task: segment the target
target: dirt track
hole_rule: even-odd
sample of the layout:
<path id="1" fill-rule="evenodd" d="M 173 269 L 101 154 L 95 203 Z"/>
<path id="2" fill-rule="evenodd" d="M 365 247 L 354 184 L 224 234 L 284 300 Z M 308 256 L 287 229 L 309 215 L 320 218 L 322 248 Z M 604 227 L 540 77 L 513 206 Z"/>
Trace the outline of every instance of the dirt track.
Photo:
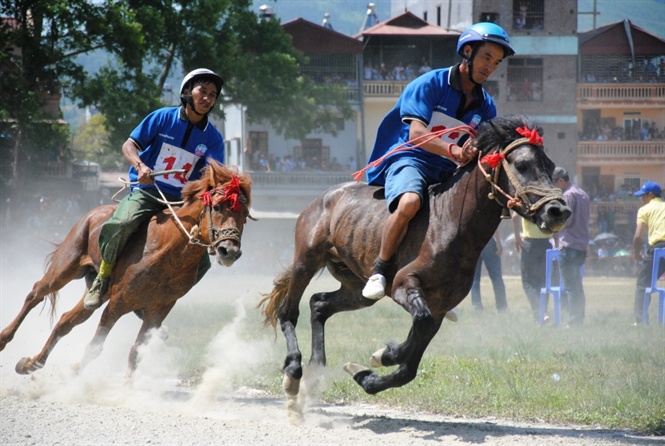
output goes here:
<path id="1" fill-rule="evenodd" d="M 262 396 L 246 390 L 214 401 L 197 401 L 196 395 L 175 391 L 168 391 L 150 399 L 136 395 L 108 400 L 104 404 L 76 401 L 62 401 L 63 397 L 44 397 L 34 400 L 28 395 L 14 396 L 4 388 L 0 401 L 0 445 L 37 445 L 54 444 L 77 445 L 100 444 L 147 444 L 204 445 L 219 444 L 274 445 L 282 444 L 299 445 L 333 444 L 338 445 L 416 445 L 439 444 L 464 445 L 481 444 L 489 446 L 520 445 L 665 445 L 665 439 L 641 437 L 629 432 L 575 427 L 559 427 L 542 424 L 521 424 L 492 419 L 478 420 L 410 413 L 372 406 L 338 406 L 320 405 L 309 408 L 305 420 L 297 427 L 288 421 L 282 399 Z"/>

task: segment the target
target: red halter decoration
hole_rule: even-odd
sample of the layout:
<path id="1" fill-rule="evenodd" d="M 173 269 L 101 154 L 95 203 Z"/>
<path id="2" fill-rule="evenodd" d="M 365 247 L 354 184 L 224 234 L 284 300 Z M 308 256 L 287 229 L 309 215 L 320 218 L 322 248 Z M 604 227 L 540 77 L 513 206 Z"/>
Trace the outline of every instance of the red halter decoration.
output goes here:
<path id="1" fill-rule="evenodd" d="M 521 128 L 516 128 L 516 132 L 528 140 L 529 144 L 533 145 L 542 146 L 543 144 L 543 139 L 538 133 L 536 129 L 530 129 L 525 126 Z M 496 168 L 503 159 L 505 159 L 505 155 L 499 152 L 499 153 L 490 154 L 485 156 L 481 159 L 481 163 L 485 163 L 489 165 L 490 168 Z"/>
<path id="2" fill-rule="evenodd" d="M 226 202 L 230 202 L 230 209 L 237 212 L 241 210 L 242 197 L 242 192 L 239 179 L 235 174 L 227 185 L 222 188 L 217 188 L 203 192 L 200 197 L 203 201 L 205 206 L 211 206 L 223 201 Z M 213 200 L 213 195 L 222 192 L 224 194 L 217 200 Z"/>
<path id="3" fill-rule="evenodd" d="M 481 163 L 486 163 L 490 166 L 489 167 L 493 169 L 497 167 L 502 160 L 505 159 L 505 155 L 501 153 L 493 153 L 495 154 L 490 154 L 485 156 L 481 159 Z"/>
<path id="4" fill-rule="evenodd" d="M 524 127 L 516 129 L 517 133 L 524 137 L 528 139 L 530 144 L 534 145 L 543 146 L 543 139 L 538 133 L 536 129 L 530 129 L 525 126 Z"/>
<path id="5" fill-rule="evenodd" d="M 212 197 L 210 192 L 209 190 L 204 192 L 199 197 L 203 200 L 204 206 L 211 206 L 212 204 Z"/>
<path id="6" fill-rule="evenodd" d="M 239 178 L 235 174 L 227 185 L 223 188 L 224 194 L 221 200 L 224 201 L 228 201 L 232 210 L 236 212 L 241 210 L 241 199 L 242 191 L 241 191 Z"/>

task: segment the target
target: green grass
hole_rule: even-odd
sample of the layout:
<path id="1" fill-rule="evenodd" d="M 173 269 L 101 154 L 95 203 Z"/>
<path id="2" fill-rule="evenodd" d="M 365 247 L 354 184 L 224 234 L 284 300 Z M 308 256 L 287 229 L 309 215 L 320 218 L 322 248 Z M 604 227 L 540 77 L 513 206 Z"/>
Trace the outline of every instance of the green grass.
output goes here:
<path id="1" fill-rule="evenodd" d="M 426 351 L 416 379 L 401 388 L 391 389 L 374 396 L 368 395 L 348 376 L 339 371 L 345 362 L 352 361 L 367 365 L 369 356 L 391 339 L 402 342 L 411 326 L 408 314 L 391 300 L 385 299 L 368 309 L 335 315 L 326 326 L 328 373 L 323 385 L 322 401 L 330 403 L 367 402 L 455 416 L 478 417 L 490 416 L 522 421 L 539 420 L 562 424 L 580 424 L 611 428 L 633 429 L 653 434 L 665 434 L 665 327 L 657 325 L 656 305 L 652 302 L 649 326 L 632 326 L 634 279 L 586 278 L 587 301 L 585 326 L 572 328 L 539 327 L 533 322 L 518 278 L 508 277 L 506 282 L 510 312 L 496 314 L 490 282 L 484 278 L 482 284 L 486 312 L 479 314 L 472 312 L 469 297 L 458 307 L 459 323 L 446 321 Z M 176 306 L 166 322 L 170 333 L 169 343 L 178 347 L 183 356 L 181 374 L 184 382 L 197 383 L 206 367 L 205 347 L 236 314 L 232 305 L 190 304 Z M 257 360 L 254 369 L 236 378 L 236 384 L 256 387 L 281 396 L 281 367 L 286 349 L 282 334 L 261 328 L 260 314 L 253 307 L 263 289 L 247 297 L 247 317 L 239 329 L 239 338 L 255 341 L 269 339 L 275 345 L 268 357 Z M 333 282 L 325 277 L 313 282 L 302 301 L 298 337 L 304 360 L 308 361 L 310 340 L 308 298 L 315 289 L 332 290 Z M 377 372 L 390 373 L 392 367 Z"/>

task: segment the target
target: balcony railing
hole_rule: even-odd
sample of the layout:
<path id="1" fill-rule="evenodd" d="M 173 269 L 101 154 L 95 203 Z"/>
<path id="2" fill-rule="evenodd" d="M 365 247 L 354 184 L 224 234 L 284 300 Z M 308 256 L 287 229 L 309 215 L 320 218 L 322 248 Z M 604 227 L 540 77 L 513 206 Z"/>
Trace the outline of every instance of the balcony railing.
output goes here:
<path id="1" fill-rule="evenodd" d="M 578 143 L 578 158 L 591 158 L 606 159 L 611 158 L 618 159 L 635 158 L 657 160 L 665 163 L 665 141 L 582 141 Z"/>
<path id="2" fill-rule="evenodd" d="M 364 97 L 398 97 L 402 92 L 404 88 L 408 83 L 407 81 L 364 81 Z"/>
<path id="3" fill-rule="evenodd" d="M 610 102 L 633 102 L 665 104 L 665 84 L 578 84 L 577 89 L 577 100 L 581 102 L 597 102 L 601 103 Z"/>
<path id="4" fill-rule="evenodd" d="M 353 179 L 350 172 L 301 172 L 287 173 L 250 171 L 249 173 L 252 179 L 254 189 L 260 190 L 271 189 L 283 189 L 300 190 L 304 193 L 315 191 L 322 191 L 336 184 L 353 181 Z"/>

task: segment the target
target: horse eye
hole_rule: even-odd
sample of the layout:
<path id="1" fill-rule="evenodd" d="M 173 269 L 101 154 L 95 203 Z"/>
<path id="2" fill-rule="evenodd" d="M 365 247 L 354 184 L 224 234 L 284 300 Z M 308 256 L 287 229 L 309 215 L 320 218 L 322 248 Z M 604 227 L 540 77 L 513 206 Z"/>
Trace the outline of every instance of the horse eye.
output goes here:
<path id="1" fill-rule="evenodd" d="M 220 211 L 221 213 L 221 207 L 218 203 L 217 205 L 214 205 L 213 208 L 214 211 L 219 213 Z"/>

